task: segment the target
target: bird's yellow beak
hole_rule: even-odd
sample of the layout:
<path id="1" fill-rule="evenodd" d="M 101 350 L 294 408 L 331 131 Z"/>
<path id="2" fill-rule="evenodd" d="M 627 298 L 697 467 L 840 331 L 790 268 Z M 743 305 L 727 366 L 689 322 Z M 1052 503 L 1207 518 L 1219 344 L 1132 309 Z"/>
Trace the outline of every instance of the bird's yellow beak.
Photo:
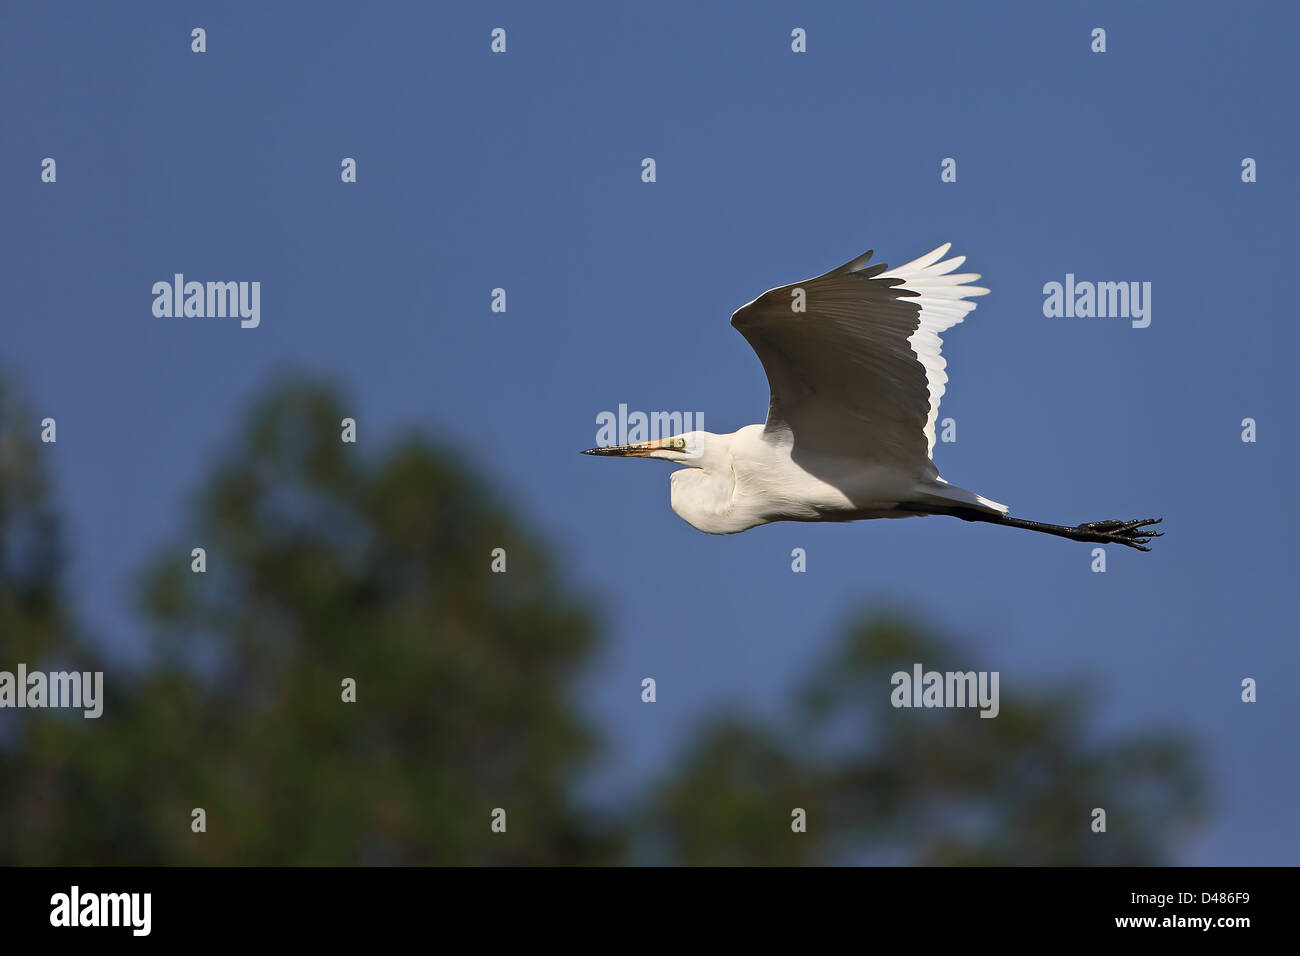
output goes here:
<path id="1" fill-rule="evenodd" d="M 650 457 L 658 450 L 678 450 L 672 443 L 670 438 L 651 441 L 593 448 L 584 450 L 583 454 L 599 456 L 624 457 Z"/>

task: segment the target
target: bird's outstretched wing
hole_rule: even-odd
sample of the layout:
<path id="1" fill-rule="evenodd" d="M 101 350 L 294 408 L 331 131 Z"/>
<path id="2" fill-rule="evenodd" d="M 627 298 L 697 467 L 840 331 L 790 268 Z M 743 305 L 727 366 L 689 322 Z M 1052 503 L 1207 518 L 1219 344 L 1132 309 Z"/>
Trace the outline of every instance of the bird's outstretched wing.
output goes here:
<path id="1" fill-rule="evenodd" d="M 939 403 L 947 380 L 939 333 L 960 322 L 976 306 L 966 298 L 985 294 L 989 290 L 965 283 L 979 279 L 979 274 L 952 274 L 966 259 L 962 256 L 940 261 L 951 246 L 946 243 L 921 258 L 891 270 L 884 263 L 868 267 L 871 251 L 817 278 L 772 289 L 733 313 L 732 322 L 759 356 L 769 381 L 770 401 L 765 434 L 793 443 L 793 454 L 879 462 L 930 473 Z M 801 291 L 804 311 L 797 311 Z"/>

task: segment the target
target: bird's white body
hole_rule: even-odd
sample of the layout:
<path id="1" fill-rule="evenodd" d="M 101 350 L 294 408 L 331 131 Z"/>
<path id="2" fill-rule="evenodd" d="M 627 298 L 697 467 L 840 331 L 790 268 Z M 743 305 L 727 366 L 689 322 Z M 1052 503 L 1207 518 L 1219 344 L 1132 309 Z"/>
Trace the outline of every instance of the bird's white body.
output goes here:
<path id="1" fill-rule="evenodd" d="M 670 476 L 672 509 L 696 529 L 713 534 L 732 534 L 775 521 L 841 521 L 888 517 L 908 517 L 921 513 L 899 509 L 901 502 L 955 503 L 997 511 L 999 506 L 967 491 L 889 466 L 851 459 L 817 458 L 814 473 L 792 460 L 790 442 L 765 436 L 765 426 L 754 424 L 723 436 L 700 431 L 685 434 L 688 447 L 699 449 L 701 464 L 675 471 Z"/>
<path id="2" fill-rule="evenodd" d="M 793 462 L 788 444 L 764 439 L 764 425 L 749 425 L 731 434 L 689 433 L 686 440 L 708 449 L 702 457 L 714 460 L 704 467 L 689 467 L 671 473 L 671 506 L 678 515 L 699 530 L 715 534 L 737 533 L 764 523 L 782 520 L 812 521 L 825 520 L 834 515 L 887 510 L 903 496 L 913 483 L 890 469 L 857 462 L 838 463 L 839 481 L 825 481 Z"/>

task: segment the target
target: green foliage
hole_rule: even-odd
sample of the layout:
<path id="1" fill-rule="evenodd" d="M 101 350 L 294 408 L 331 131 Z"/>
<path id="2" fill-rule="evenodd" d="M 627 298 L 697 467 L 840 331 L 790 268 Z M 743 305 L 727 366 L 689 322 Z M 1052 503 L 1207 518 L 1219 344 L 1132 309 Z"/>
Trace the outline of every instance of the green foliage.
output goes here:
<path id="1" fill-rule="evenodd" d="M 57 588 L 63 562 L 59 549 L 60 525 L 51 505 L 32 426 L 38 420 L 16 399 L 10 386 L 0 380 L 0 639 L 4 654 L 16 661 L 29 660 L 56 649 L 66 649 L 69 624 L 59 602 Z"/>
<path id="2" fill-rule="evenodd" d="M 195 527 L 167 550 L 147 578 L 141 604 L 154 629 L 154 666 L 110 703 L 97 722 L 37 716 L 4 768 L 6 781 L 23 780 L 27 795 L 6 787 L 4 819 L 29 819 L 32 772 L 54 781 L 42 800 L 50 828 L 10 830 L 0 837 L 0 858 L 11 862 L 283 864 L 370 863 L 576 863 L 609 858 L 610 836 L 585 824 L 570 795 L 573 776 L 592 755 L 594 740 L 567 704 L 566 685 L 595 645 L 591 621 L 550 570 L 541 547 L 446 455 L 418 442 L 407 442 L 372 462 L 340 441 L 341 407 L 324 388 L 299 384 L 276 392 L 254 410 L 238 447 L 202 494 Z M 498 805 L 508 810 L 508 836 L 490 833 L 490 813 Z M 191 573 L 190 547 L 207 548 L 207 574 Z M 489 574 L 491 551 L 507 551 L 509 573 Z M 208 833 L 190 832 L 191 808 L 207 810 Z M 357 703 L 340 700 L 344 677 L 357 681 Z"/>
<path id="3" fill-rule="evenodd" d="M 1147 734 L 1111 743 L 1092 743 L 1084 717 L 1090 697 L 1080 685 L 1049 687 L 1034 695 L 1002 682 L 998 717 L 984 720 L 974 709 L 896 709 L 889 703 L 890 676 L 923 661 L 927 670 L 971 671 L 967 653 L 923 633 L 902 617 L 864 614 L 800 692 L 797 704 L 778 730 L 727 717 L 706 728 L 648 811 L 643 851 L 689 865 L 878 862 L 959 865 L 1122 865 L 1163 863 L 1172 845 L 1201 821 L 1204 813 L 1202 775 L 1187 742 L 1171 734 Z M 788 817 L 795 806 L 808 810 L 808 833 L 791 834 Z M 1107 833 L 1092 832 L 1092 808 L 1106 809 Z"/>
<path id="4" fill-rule="evenodd" d="M 256 406 L 196 503 L 194 523 L 165 548 L 143 579 L 139 601 L 153 651 L 141 672 L 103 659 L 70 622 L 62 593 L 58 522 L 50 506 L 29 416 L 0 392 L 0 665 L 107 670 L 104 716 L 96 721 L 51 711 L 0 711 L 0 864 L 570 864 L 626 862 L 785 864 L 882 860 L 945 863 L 1127 863 L 1160 861 L 1200 812 L 1201 777 L 1182 740 L 1150 736 L 1105 745 L 1087 744 L 1085 696 L 1076 687 L 1025 697 L 1003 687 L 1001 716 L 983 721 L 972 711 L 898 711 L 888 705 L 889 674 L 919 660 L 938 670 L 971 668 L 956 650 L 891 617 L 865 618 L 848 630 L 834 657 L 811 677 L 779 726 L 733 717 L 706 726 L 643 806 L 606 823 L 575 799 L 575 783 L 597 756 L 597 737 L 578 715 L 571 686 L 598 646 L 592 620 L 548 563 L 546 548 L 452 456 L 417 438 L 372 455 L 340 441 L 342 406 L 327 388 L 298 381 L 278 388 Z M 1109 833 L 1097 836 L 1087 828 L 1091 806 L 1107 808 Z M 506 808 L 508 834 L 489 831 L 494 807 Z M 790 832 L 793 808 L 807 810 L 808 833 Z M 508 574 L 489 572 L 496 547 L 507 550 Z M 194 807 L 207 810 L 207 833 L 190 831 Z M 206 549 L 207 573 L 190 570 L 193 547 Z M 341 701 L 343 679 L 356 680 L 357 702 Z"/>

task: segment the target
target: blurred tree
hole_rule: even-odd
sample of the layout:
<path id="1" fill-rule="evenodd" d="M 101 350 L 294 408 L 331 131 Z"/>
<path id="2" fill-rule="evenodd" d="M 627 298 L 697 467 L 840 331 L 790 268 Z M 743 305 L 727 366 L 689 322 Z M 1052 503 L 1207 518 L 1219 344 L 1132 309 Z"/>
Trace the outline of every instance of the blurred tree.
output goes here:
<path id="1" fill-rule="evenodd" d="M 57 669 L 99 669 L 99 664 L 91 650 L 77 642 L 61 591 L 64 556 L 60 549 L 61 525 L 51 503 L 38 439 L 40 420 L 18 399 L 9 383 L 0 379 L 0 669 L 15 673 L 18 664 L 52 663 Z M 60 790 L 67 784 L 62 765 L 75 719 L 62 715 L 48 720 L 49 713 L 0 709 L 0 863 L 48 859 L 48 848 L 62 841 L 64 831 L 58 811 Z"/>
<path id="2" fill-rule="evenodd" d="M 1203 776 L 1189 744 L 1177 735 L 1152 733 L 1109 744 L 1093 743 L 1084 718 L 1091 695 L 1077 683 L 1026 694 L 1018 683 L 1000 682 L 1000 712 L 995 719 L 982 719 L 976 709 L 895 709 L 890 702 L 891 675 L 921 661 L 927 671 L 971 671 L 966 653 L 924 634 L 900 616 L 862 615 L 799 696 L 795 711 L 779 730 L 727 716 L 706 727 L 646 809 L 640 853 L 686 864 L 896 863 L 1010 865 L 1120 865 L 1165 863 L 1178 840 L 1201 822 L 1204 812 Z M 798 806 L 808 811 L 807 833 L 792 833 L 789 814 Z M 1106 810 L 1106 833 L 1091 830 L 1094 807 Z"/>
<path id="3" fill-rule="evenodd" d="M 1102 747 L 1088 745 L 1079 689 L 1024 696 L 1004 684 L 999 718 L 981 721 L 974 711 L 895 710 L 888 704 L 889 674 L 922 660 L 930 670 L 969 670 L 953 649 L 890 617 L 863 618 L 777 726 L 730 718 L 703 731 L 641 812 L 600 821 L 575 798 L 575 781 L 596 755 L 595 737 L 578 717 L 569 685 L 597 647 L 593 623 L 549 565 L 542 546 L 449 453 L 412 439 L 375 456 L 340 440 L 343 405 L 322 385 L 297 381 L 277 388 L 254 407 L 236 444 L 200 495 L 194 525 L 163 551 L 141 590 L 153 650 L 143 671 L 103 661 L 69 621 L 61 592 L 58 524 L 49 505 L 31 420 L 0 388 L 0 667 L 107 669 L 105 715 L 94 721 L 55 711 L 0 711 L 0 863 L 325 864 L 578 864 L 622 861 L 785 864 L 868 861 L 954 863 L 1123 863 L 1161 861 L 1200 809 L 1201 779 L 1184 742 L 1151 736 Z M 1088 826 L 1092 806 L 1108 810 L 1108 833 L 1094 835 Z M 791 833 L 791 810 L 807 810 L 808 833 Z M 191 832 L 191 809 L 206 810 L 207 833 Z M 191 548 L 206 550 L 206 573 L 191 571 Z M 490 832 L 491 812 L 506 810 L 507 833 Z M 489 570 L 497 547 L 506 551 L 507 573 Z M 356 680 L 356 703 L 340 699 L 345 678 Z"/>
<path id="4" fill-rule="evenodd" d="M 571 709 L 565 686 L 595 646 L 592 622 L 555 577 L 539 547 L 450 456 L 411 440 L 376 460 L 340 440 L 344 410 L 325 388 L 301 383 L 277 390 L 254 409 L 237 448 L 200 497 L 197 524 L 164 554 L 146 580 L 143 607 L 155 629 L 152 665 L 135 680 L 111 668 L 105 682 L 119 689 L 97 722 L 27 714 L 29 732 L 0 761 L 0 773 L 12 786 L 44 767 L 58 781 L 40 797 L 59 830 L 6 827 L 0 838 L 0 862 L 288 864 L 367 863 L 578 863 L 611 859 L 617 835 L 590 824 L 571 799 L 574 777 L 593 753 L 594 740 Z M 52 611 L 50 573 L 26 596 L 27 616 L 11 633 L 25 634 L 30 657 Z M 26 817 L 11 786 L 0 807 L 7 822 Z M 207 834 L 191 833 L 191 809 L 207 813 Z M 206 548 L 206 574 L 190 570 L 193 547 Z M 507 573 L 489 572 L 495 548 L 505 548 Z M 506 834 L 490 832 L 491 813 L 506 810 Z M 341 701 L 344 678 L 356 680 L 356 703 Z M 15 487 L 37 502 L 26 470 Z"/>
<path id="5" fill-rule="evenodd" d="M 63 558 L 59 550 L 60 526 L 49 500 L 48 487 L 37 446 L 39 420 L 14 396 L 12 387 L 0 379 L 0 634 L 4 640 L 4 650 L 16 660 L 27 660 L 68 646 L 69 624 L 57 598 Z"/>

